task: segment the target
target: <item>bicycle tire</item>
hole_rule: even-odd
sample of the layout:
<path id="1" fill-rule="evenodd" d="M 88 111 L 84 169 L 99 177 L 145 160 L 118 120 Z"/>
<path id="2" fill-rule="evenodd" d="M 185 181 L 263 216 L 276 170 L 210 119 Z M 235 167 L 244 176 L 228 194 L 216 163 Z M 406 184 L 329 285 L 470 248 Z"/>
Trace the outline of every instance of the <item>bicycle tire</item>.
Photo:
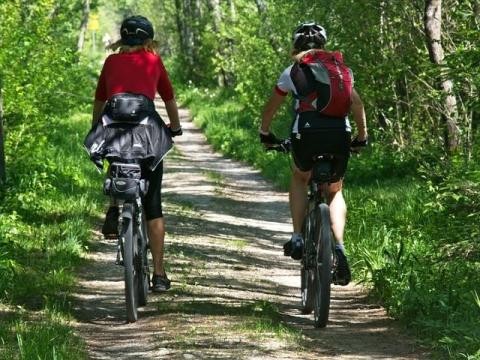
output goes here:
<path id="1" fill-rule="evenodd" d="M 122 214 L 122 233 L 121 233 L 123 245 L 124 280 L 125 282 L 125 292 L 126 308 L 127 322 L 136 322 L 138 317 L 137 309 L 138 297 L 136 273 L 134 261 L 137 245 L 133 223 L 134 219 L 134 210 L 132 204 L 124 204 Z"/>
<path id="2" fill-rule="evenodd" d="M 314 273 L 312 270 L 308 270 L 302 265 L 301 272 L 301 292 L 302 314 L 309 314 L 313 312 L 314 306 Z"/>
<path id="3" fill-rule="evenodd" d="M 138 248 L 138 261 L 136 262 L 138 265 L 137 271 L 138 279 L 138 306 L 145 306 L 148 301 L 148 293 L 150 286 L 150 276 L 148 260 L 148 235 L 145 216 L 142 212 L 141 221 L 139 225 Z"/>
<path id="4" fill-rule="evenodd" d="M 313 240 L 311 228 L 312 218 L 312 213 L 308 213 L 310 214 L 306 217 L 304 227 L 302 232 L 305 243 L 301 271 L 301 308 L 302 314 L 309 314 L 313 312 L 314 306 L 314 273 L 309 262 L 311 255 L 307 253 L 312 250 L 313 246 Z"/>
<path id="5" fill-rule="evenodd" d="M 317 248 L 317 253 L 315 271 L 315 287 L 314 316 L 314 326 L 317 328 L 322 328 L 326 326 L 328 321 L 330 304 L 331 280 L 332 258 L 332 238 L 330 216 L 329 208 L 327 204 L 321 203 L 316 210 L 315 219 L 316 221 L 315 232 Z"/>

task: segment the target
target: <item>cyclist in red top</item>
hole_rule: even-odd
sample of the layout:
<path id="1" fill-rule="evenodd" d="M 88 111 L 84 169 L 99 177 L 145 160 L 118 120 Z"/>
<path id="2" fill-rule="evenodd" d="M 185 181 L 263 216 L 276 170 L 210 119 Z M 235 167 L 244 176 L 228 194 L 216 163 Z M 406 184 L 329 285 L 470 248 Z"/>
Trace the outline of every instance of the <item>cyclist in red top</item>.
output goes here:
<path id="1" fill-rule="evenodd" d="M 157 92 L 165 103 L 165 107 L 170 121 L 169 131 L 172 136 L 182 135 L 182 130 L 180 125 L 177 105 L 169 78 L 161 58 L 155 51 L 154 33 L 152 25 L 149 20 L 141 16 L 132 16 L 123 21 L 120 29 L 121 39 L 109 47 L 118 52 L 107 57 L 103 66 L 96 89 L 92 121 L 94 125 L 99 121 L 103 121 L 112 100 L 117 95 L 124 93 L 136 94 L 141 101 L 145 102 L 145 108 L 154 109 L 153 101 Z M 165 228 L 161 203 L 161 187 L 163 172 L 163 161 L 152 171 L 146 170 L 144 176 L 149 182 L 149 187 L 143 203 L 147 221 L 151 252 L 153 257 L 154 271 L 152 279 L 153 291 L 164 291 L 169 289 L 170 281 L 165 272 L 163 259 Z M 108 211 L 102 231 L 106 236 L 118 233 L 118 207 L 112 205 Z M 155 116 L 159 116 L 155 111 Z"/>
<path id="2" fill-rule="evenodd" d="M 286 68 L 281 75 L 273 92 L 263 111 L 260 131 L 260 139 L 266 146 L 280 142 L 270 131 L 270 125 L 277 111 L 289 93 L 293 95 L 295 102 L 295 114 L 291 136 L 294 165 L 289 197 L 293 226 L 292 238 L 284 246 L 285 254 L 295 259 L 301 259 L 303 243 L 301 232 L 307 204 L 307 186 L 311 173 L 314 156 L 324 153 L 335 154 L 337 159 L 334 168 L 336 182 L 328 185 L 328 196 L 331 218 L 332 230 L 337 243 L 336 252 L 339 260 L 336 277 L 338 284 L 345 285 L 349 283 L 351 277 L 343 243 L 344 230 L 346 219 L 346 206 L 342 193 L 343 177 L 345 173 L 351 147 L 361 147 L 367 145 L 367 131 L 365 111 L 359 95 L 353 87 L 353 75 L 348 68 L 344 67 L 344 72 L 340 74 L 340 63 L 344 60 L 339 52 L 329 52 L 324 49 L 327 38 L 325 29 L 315 23 L 303 23 L 293 33 L 293 52 L 294 64 Z M 306 65 L 310 58 L 332 58 L 342 81 L 348 78 L 348 98 L 333 99 L 332 80 L 331 74 L 327 70 L 328 66 L 320 62 L 308 70 Z M 346 103 L 346 114 L 350 109 L 359 135 L 351 142 L 351 128 L 347 117 L 322 113 L 318 108 L 321 103 L 324 109 L 339 99 Z M 311 97 L 303 96 L 305 88 Z"/>

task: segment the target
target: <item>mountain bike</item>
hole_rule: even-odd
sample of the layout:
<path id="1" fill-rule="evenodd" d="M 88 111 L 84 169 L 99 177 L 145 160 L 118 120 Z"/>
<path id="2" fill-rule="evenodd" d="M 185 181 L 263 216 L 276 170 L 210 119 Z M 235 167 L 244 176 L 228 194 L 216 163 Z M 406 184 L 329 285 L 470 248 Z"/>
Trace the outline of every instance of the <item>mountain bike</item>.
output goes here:
<path id="1" fill-rule="evenodd" d="M 308 186 L 308 205 L 303 225 L 302 233 L 304 241 L 304 246 L 301 264 L 301 299 L 302 313 L 307 314 L 314 313 L 314 327 L 319 328 L 325 327 L 328 321 L 330 301 L 331 284 L 333 280 L 337 265 L 337 259 L 335 251 L 335 240 L 331 228 L 330 214 L 325 187 L 332 182 L 333 170 L 332 162 L 335 156 L 327 153 L 316 156 Z M 274 150 L 286 153 L 290 151 L 290 140 L 286 139 L 279 144 L 268 148 L 267 150 Z"/>
<path id="2" fill-rule="evenodd" d="M 110 196 L 119 207 L 119 230 L 117 240 L 117 253 L 116 264 L 124 267 L 126 311 L 127 322 L 135 322 L 138 317 L 137 308 L 147 304 L 147 298 L 150 285 L 150 272 L 148 260 L 149 244 L 145 217 L 142 206 L 141 199 L 147 193 L 148 182 L 141 178 L 141 168 L 139 164 L 133 163 L 127 163 L 113 162 L 110 166 L 104 185 L 104 193 Z"/>

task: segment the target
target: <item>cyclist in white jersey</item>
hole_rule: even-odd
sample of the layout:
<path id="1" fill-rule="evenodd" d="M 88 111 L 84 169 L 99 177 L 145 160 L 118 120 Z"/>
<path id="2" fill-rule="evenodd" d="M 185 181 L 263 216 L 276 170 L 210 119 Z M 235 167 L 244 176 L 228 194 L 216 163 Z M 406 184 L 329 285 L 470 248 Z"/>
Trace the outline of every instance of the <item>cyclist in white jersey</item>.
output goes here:
<path id="1" fill-rule="evenodd" d="M 337 161 L 333 164 L 334 170 L 334 182 L 328 185 L 328 196 L 331 218 L 332 229 L 336 242 L 336 251 L 339 261 L 337 268 L 337 283 L 345 285 L 350 282 L 351 276 L 345 252 L 343 241 L 346 218 L 346 205 L 342 193 L 343 178 L 345 173 L 351 148 L 359 148 L 367 145 L 367 130 L 366 117 L 363 104 L 359 95 L 353 87 L 353 73 L 349 73 L 352 82 L 351 93 L 348 104 L 354 120 L 358 134 L 351 142 L 351 129 L 347 116 L 328 116 L 316 111 L 304 111 L 301 101 L 302 97 L 299 93 L 305 85 L 302 81 L 302 75 L 299 64 L 305 56 L 310 56 L 316 52 L 331 54 L 324 49 L 327 38 L 326 32 L 324 28 L 315 23 L 303 23 L 293 32 L 293 51 L 294 63 L 283 71 L 270 98 L 264 107 L 261 126 L 259 130 L 261 142 L 266 146 L 278 143 L 278 139 L 270 131 L 270 125 L 276 113 L 290 92 L 294 98 L 295 117 L 291 128 L 292 152 L 294 164 L 289 196 L 293 227 L 293 233 L 291 239 L 284 246 L 285 255 L 290 256 L 295 259 L 301 259 L 303 248 L 303 240 L 301 232 L 307 204 L 307 187 L 313 164 L 313 156 L 325 153 L 335 154 Z M 314 101 L 329 103 L 333 94 L 327 85 L 324 91 L 319 91 L 318 98 Z M 327 76 L 328 81 L 328 73 L 319 76 Z"/>

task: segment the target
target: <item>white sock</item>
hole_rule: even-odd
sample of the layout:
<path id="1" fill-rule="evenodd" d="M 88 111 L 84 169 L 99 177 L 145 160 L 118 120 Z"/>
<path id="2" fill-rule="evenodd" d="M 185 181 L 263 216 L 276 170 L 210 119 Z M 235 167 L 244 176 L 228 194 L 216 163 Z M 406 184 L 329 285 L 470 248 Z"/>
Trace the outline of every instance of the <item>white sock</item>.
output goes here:
<path id="1" fill-rule="evenodd" d="M 339 244 L 337 243 L 335 247 L 337 249 L 341 250 L 344 255 L 345 253 L 345 249 L 343 243 Z"/>
<path id="2" fill-rule="evenodd" d="M 294 233 L 296 232 L 292 233 L 292 237 L 291 238 L 292 242 L 295 241 L 302 239 L 302 234 L 300 233 Z"/>

